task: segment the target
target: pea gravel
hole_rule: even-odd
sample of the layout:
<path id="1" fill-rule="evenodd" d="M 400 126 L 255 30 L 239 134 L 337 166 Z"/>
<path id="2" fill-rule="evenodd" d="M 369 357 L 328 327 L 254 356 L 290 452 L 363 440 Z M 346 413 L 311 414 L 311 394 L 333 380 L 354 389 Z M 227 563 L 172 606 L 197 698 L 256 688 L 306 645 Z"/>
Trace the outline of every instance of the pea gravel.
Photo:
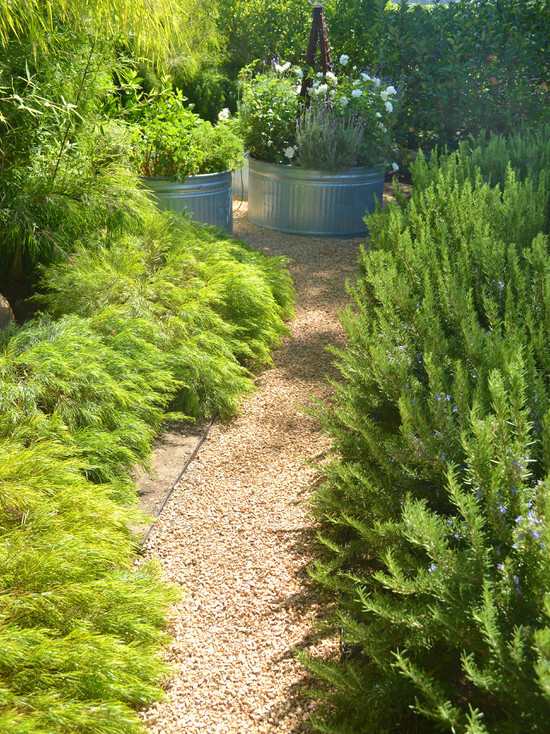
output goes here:
<path id="1" fill-rule="evenodd" d="M 325 347 L 343 340 L 337 314 L 346 303 L 345 281 L 355 270 L 358 241 L 294 237 L 256 228 L 246 220 L 246 203 L 236 204 L 235 235 L 267 253 L 288 255 L 298 294 L 297 317 L 290 326 L 291 334 L 274 356 L 274 366 L 258 376 L 256 393 L 247 399 L 238 418 L 226 425 L 216 425 L 166 506 L 150 536 L 146 555 L 159 558 L 166 578 L 184 588 L 182 600 L 173 611 L 173 641 L 166 654 L 175 672 L 167 688 L 166 699 L 142 713 L 150 732 L 161 734 L 247 734 L 280 734 L 305 731 L 310 704 L 303 694 L 304 670 L 294 657 L 296 650 L 330 643 L 315 643 L 314 625 L 318 609 L 304 570 L 310 559 L 309 545 L 313 530 L 307 499 L 316 474 L 308 462 L 323 456 L 329 447 L 315 420 L 303 412 L 312 399 L 329 396 L 325 379 L 331 363 Z"/>

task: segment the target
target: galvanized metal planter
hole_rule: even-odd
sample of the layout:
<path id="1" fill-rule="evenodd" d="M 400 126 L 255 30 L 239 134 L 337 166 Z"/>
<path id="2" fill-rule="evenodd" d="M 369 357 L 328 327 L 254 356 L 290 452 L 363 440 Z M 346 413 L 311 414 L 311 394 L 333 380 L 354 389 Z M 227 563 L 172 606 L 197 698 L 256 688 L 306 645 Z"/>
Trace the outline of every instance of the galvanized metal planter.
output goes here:
<path id="1" fill-rule="evenodd" d="M 183 181 L 176 181 L 167 177 L 147 177 L 143 179 L 145 186 L 153 192 L 157 200 L 159 208 L 182 213 L 187 212 L 193 220 L 222 228 L 232 233 L 233 218 L 232 213 L 232 174 L 228 172 L 190 176 Z"/>
<path id="2" fill-rule="evenodd" d="M 333 173 L 303 169 L 294 166 L 265 163 L 250 157 L 248 218 L 255 224 L 268 228 L 295 234 L 342 237 L 365 234 L 367 229 L 363 219 L 366 213 L 374 210 L 376 201 L 381 201 L 384 187 L 384 168 L 356 168 Z"/>

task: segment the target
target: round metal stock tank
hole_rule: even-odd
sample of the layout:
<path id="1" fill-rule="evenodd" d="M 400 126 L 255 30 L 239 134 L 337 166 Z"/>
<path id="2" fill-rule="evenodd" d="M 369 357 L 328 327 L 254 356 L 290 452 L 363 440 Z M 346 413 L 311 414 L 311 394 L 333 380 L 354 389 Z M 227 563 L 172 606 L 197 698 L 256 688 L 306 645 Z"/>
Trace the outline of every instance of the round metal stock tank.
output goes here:
<path id="1" fill-rule="evenodd" d="M 251 222 L 264 227 L 294 234 L 343 237 L 367 233 L 363 217 L 374 210 L 376 201 L 382 201 L 384 182 L 384 167 L 370 168 L 354 168 L 334 173 L 304 169 L 287 165 L 271 164 L 256 160 L 251 157 L 249 161 L 249 204 L 248 215 Z"/>
<path id="2" fill-rule="evenodd" d="M 184 181 L 176 181 L 172 179 L 163 177 L 147 177 L 143 179 L 144 184 L 155 196 L 160 209 L 182 213 L 186 211 L 193 220 L 219 227 L 232 233 L 233 220 L 232 211 L 232 174 L 228 172 L 190 176 Z"/>

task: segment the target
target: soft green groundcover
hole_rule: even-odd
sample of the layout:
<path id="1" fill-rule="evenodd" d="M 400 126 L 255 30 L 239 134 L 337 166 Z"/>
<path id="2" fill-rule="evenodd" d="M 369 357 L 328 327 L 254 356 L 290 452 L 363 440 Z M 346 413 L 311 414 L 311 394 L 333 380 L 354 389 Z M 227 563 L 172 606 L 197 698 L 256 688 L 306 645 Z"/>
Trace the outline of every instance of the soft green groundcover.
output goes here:
<path id="1" fill-rule="evenodd" d="M 200 226 L 159 214 L 151 207 L 133 232 L 100 235 L 79 245 L 71 259 L 45 271 L 45 314 L 3 338 L 0 371 L 0 731 L 12 734 L 53 734 L 58 732 L 123 733 L 143 730 L 134 709 L 158 698 L 165 669 L 159 658 L 166 609 L 175 593 L 160 582 L 154 564 L 135 565 L 136 540 L 128 528 L 139 521 L 131 475 L 133 466 L 147 461 L 152 439 L 168 410 L 194 417 L 234 413 L 243 394 L 252 388 L 250 369 L 269 362 L 270 351 L 285 331 L 284 320 L 292 313 L 292 288 L 283 261 L 266 257 Z"/>
<path id="2" fill-rule="evenodd" d="M 354 307 L 344 317 L 349 343 L 337 356 L 342 382 L 337 384 L 334 405 L 324 415 L 324 424 L 334 443 L 335 455 L 314 501 L 322 527 L 322 553 L 312 574 L 331 596 L 332 629 L 343 636 L 343 654 L 340 662 L 309 661 L 324 684 L 319 693 L 325 704 L 317 724 L 318 731 L 345 734 L 492 734 L 547 733 L 550 719 L 550 253 L 549 244 L 550 138 L 548 129 L 507 141 L 497 137 L 473 150 L 465 143 L 456 154 L 435 156 L 429 164 L 420 156 L 413 169 L 413 196 L 369 217 L 371 243 L 360 259 L 361 275 L 353 291 Z"/>

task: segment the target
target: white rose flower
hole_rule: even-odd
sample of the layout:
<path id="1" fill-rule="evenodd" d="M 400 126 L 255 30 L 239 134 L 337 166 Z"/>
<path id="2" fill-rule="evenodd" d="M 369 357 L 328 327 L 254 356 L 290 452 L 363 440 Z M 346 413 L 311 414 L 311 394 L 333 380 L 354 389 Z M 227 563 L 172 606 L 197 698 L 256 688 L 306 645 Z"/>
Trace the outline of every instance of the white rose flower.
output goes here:
<path id="1" fill-rule="evenodd" d="M 227 120 L 230 118 L 231 114 L 229 108 L 223 108 L 218 114 L 218 120 L 222 121 Z"/>
<path id="2" fill-rule="evenodd" d="M 385 104 L 386 111 L 390 113 L 393 112 L 393 105 L 390 101 L 386 101 Z"/>
<path id="3" fill-rule="evenodd" d="M 363 93 L 362 90 L 358 89 L 354 89 L 352 92 L 352 97 L 356 98 L 361 97 Z"/>
<path id="4" fill-rule="evenodd" d="M 385 90 L 380 93 L 380 96 L 385 103 L 388 99 L 388 95 L 386 91 Z"/>
<path id="5" fill-rule="evenodd" d="M 302 87 L 302 85 L 301 84 L 297 84 L 295 88 L 295 92 L 297 95 L 301 93 Z"/>
<path id="6" fill-rule="evenodd" d="M 326 94 L 328 91 L 328 84 L 324 83 L 325 84 L 320 84 L 317 89 L 318 94 Z"/>
<path id="7" fill-rule="evenodd" d="M 317 78 L 321 78 L 323 77 L 323 73 L 321 72 L 317 72 L 317 75 L 316 73 Z"/>
<path id="8" fill-rule="evenodd" d="M 368 73 L 363 72 L 362 74 L 361 72 L 361 79 L 364 81 L 371 81 L 371 78 Z"/>
<path id="9" fill-rule="evenodd" d="M 334 84 L 338 84 L 338 80 L 335 74 L 334 73 L 329 71 L 328 73 L 327 71 L 326 77 L 327 81 L 329 81 Z"/>
<path id="10" fill-rule="evenodd" d="M 291 62 L 286 62 L 282 64 L 279 64 L 275 63 L 275 69 L 277 73 L 284 73 L 289 70 L 291 66 Z"/>
<path id="11" fill-rule="evenodd" d="M 302 79 L 304 75 L 304 74 L 303 70 L 299 67 L 294 67 L 293 71 L 299 79 Z"/>
<path id="12" fill-rule="evenodd" d="M 339 61 L 342 66 L 346 66 L 349 62 L 350 58 L 347 54 L 342 54 L 340 57 Z"/>
<path id="13" fill-rule="evenodd" d="M 385 91 L 387 95 L 393 95 L 397 94 L 397 91 L 393 85 L 391 85 L 387 87 Z"/>
<path id="14" fill-rule="evenodd" d="M 395 172 L 399 171 L 399 165 L 395 162 L 393 162 L 392 165 L 392 171 Z"/>
<path id="15" fill-rule="evenodd" d="M 380 87 L 381 83 L 381 82 L 380 78 L 376 77 L 373 77 L 372 80 L 374 83 L 376 87 Z"/>
<path id="16" fill-rule="evenodd" d="M 285 157 L 289 159 L 290 160 L 294 157 L 296 152 L 296 148 L 290 146 L 285 149 L 284 153 Z"/>
<path id="17" fill-rule="evenodd" d="M 376 116 L 377 118 L 381 118 L 382 116 L 383 115 L 379 112 L 376 112 Z"/>
<path id="18" fill-rule="evenodd" d="M 344 107 L 348 105 L 349 103 L 349 98 L 345 96 L 344 96 L 340 98 L 340 102 Z"/>

